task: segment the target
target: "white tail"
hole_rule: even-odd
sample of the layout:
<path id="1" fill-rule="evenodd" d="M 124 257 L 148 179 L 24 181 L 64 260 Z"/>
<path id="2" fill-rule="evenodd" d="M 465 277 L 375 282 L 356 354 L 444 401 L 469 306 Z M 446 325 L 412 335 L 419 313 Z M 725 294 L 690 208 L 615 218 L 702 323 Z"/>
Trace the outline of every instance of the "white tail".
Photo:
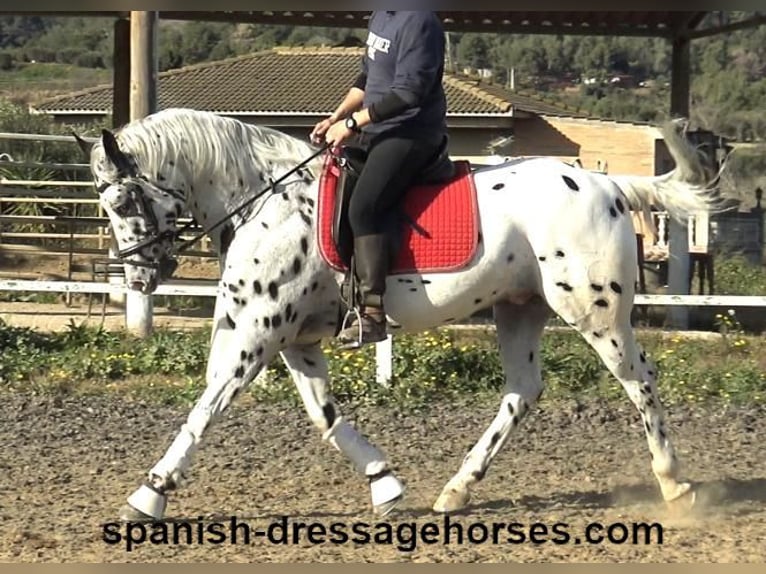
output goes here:
<path id="1" fill-rule="evenodd" d="M 689 216 L 701 212 L 709 213 L 723 210 L 722 200 L 718 194 L 717 185 L 723 168 L 713 174 L 705 167 L 700 153 L 683 135 L 686 125 L 686 121 L 676 120 L 663 126 L 662 131 L 667 147 L 676 164 L 674 170 L 659 176 L 607 176 L 623 191 L 633 211 L 643 211 L 646 215 L 652 207 L 666 210 L 674 219 L 685 223 Z"/>

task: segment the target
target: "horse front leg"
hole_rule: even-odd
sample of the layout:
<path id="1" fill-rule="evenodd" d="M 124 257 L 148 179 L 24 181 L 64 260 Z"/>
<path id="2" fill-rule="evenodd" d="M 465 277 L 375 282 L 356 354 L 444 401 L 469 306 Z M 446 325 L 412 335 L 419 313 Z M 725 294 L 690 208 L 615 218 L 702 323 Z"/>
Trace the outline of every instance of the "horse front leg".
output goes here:
<path id="1" fill-rule="evenodd" d="M 372 444 L 343 417 L 331 394 L 328 383 L 329 376 L 327 361 L 319 343 L 309 345 L 293 346 L 282 351 L 282 357 L 293 379 L 310 418 L 322 434 L 322 438 L 331 444 L 351 461 L 357 471 L 368 479 L 370 487 L 373 509 L 377 514 L 384 516 L 393 510 L 403 497 L 403 487 L 400 481 L 394 476 L 382 451 Z"/>
<path id="2" fill-rule="evenodd" d="M 149 472 L 146 482 L 132 493 L 120 511 L 120 519 L 126 521 L 159 520 L 163 518 L 167 502 L 167 493 L 178 488 L 191 464 L 193 455 L 200 443 L 205 432 L 233 401 L 241 390 L 251 382 L 275 356 L 278 350 L 276 344 L 268 338 L 258 336 L 257 330 L 245 324 L 239 326 L 222 310 L 223 316 L 218 318 L 214 328 L 206 377 L 207 387 L 190 412 L 185 422 L 164 455 Z"/>

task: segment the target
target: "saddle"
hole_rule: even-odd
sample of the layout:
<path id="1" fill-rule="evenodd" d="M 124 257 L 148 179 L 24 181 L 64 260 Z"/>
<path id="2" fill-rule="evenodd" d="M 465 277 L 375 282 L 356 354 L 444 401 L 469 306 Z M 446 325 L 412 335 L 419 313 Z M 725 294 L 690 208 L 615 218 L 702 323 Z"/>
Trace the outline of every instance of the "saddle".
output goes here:
<path id="1" fill-rule="evenodd" d="M 468 161 L 453 161 L 448 157 L 446 139 L 432 160 L 408 190 L 384 223 L 384 231 L 391 247 L 390 275 L 413 273 L 431 273 L 455 271 L 466 266 L 475 255 L 480 238 L 478 208 L 473 175 Z M 355 298 L 353 263 L 353 236 L 348 218 L 348 205 L 366 158 L 364 150 L 354 147 L 345 147 L 335 154 L 327 154 L 319 181 L 317 239 L 318 249 L 325 262 L 332 268 L 346 274 L 341 288 L 341 295 L 348 307 Z"/>
<path id="2" fill-rule="evenodd" d="M 353 248 L 353 236 L 348 218 L 348 208 L 351 196 L 367 158 L 366 150 L 358 147 L 343 146 L 336 160 L 340 169 L 333 212 L 332 227 L 332 238 L 341 259 L 346 266 L 350 265 Z M 448 152 L 448 139 L 445 137 L 435 155 L 413 183 L 412 187 L 445 183 L 455 177 L 457 170 L 456 164 L 450 159 Z M 411 225 L 419 234 L 424 232 L 400 206 L 389 215 L 384 225 L 391 246 L 392 258 L 398 252 L 402 241 L 401 229 L 403 224 Z"/>

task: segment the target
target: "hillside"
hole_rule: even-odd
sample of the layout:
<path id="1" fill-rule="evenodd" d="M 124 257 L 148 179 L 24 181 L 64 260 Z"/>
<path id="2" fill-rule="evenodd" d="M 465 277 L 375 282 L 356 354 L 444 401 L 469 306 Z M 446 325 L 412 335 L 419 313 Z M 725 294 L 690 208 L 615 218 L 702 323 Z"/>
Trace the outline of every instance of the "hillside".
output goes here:
<path id="1" fill-rule="evenodd" d="M 549 101 L 562 101 L 584 113 L 606 118 L 658 122 L 667 118 L 669 97 L 670 47 L 663 39 L 450 33 L 450 64 L 455 71 L 490 74 L 488 81 L 508 87 L 512 71 L 515 88 L 540 95 Z M 0 98 L 24 105 L 55 95 L 110 81 L 112 72 L 113 23 L 111 19 L 22 16 L 1 16 L 0 21 Z M 693 41 L 692 121 L 695 125 L 741 142 L 766 140 L 766 26 Z M 364 30 L 217 23 L 160 21 L 159 64 L 161 71 L 282 45 L 336 45 L 362 42 Z M 763 146 L 754 146 L 737 153 L 737 171 L 744 175 L 758 177 L 766 171 Z M 727 17 L 738 18 L 746 13 L 730 12 Z"/>

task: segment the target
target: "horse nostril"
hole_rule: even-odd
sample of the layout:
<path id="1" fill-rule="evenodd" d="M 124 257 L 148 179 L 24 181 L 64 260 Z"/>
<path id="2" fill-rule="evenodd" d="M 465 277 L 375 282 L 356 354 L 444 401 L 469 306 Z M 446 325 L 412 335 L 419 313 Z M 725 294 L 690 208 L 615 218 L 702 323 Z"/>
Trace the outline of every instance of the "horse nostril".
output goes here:
<path id="1" fill-rule="evenodd" d="M 130 290 L 137 291 L 143 291 L 145 287 L 145 283 L 142 281 L 133 281 L 128 284 L 130 285 L 129 286 Z"/>

